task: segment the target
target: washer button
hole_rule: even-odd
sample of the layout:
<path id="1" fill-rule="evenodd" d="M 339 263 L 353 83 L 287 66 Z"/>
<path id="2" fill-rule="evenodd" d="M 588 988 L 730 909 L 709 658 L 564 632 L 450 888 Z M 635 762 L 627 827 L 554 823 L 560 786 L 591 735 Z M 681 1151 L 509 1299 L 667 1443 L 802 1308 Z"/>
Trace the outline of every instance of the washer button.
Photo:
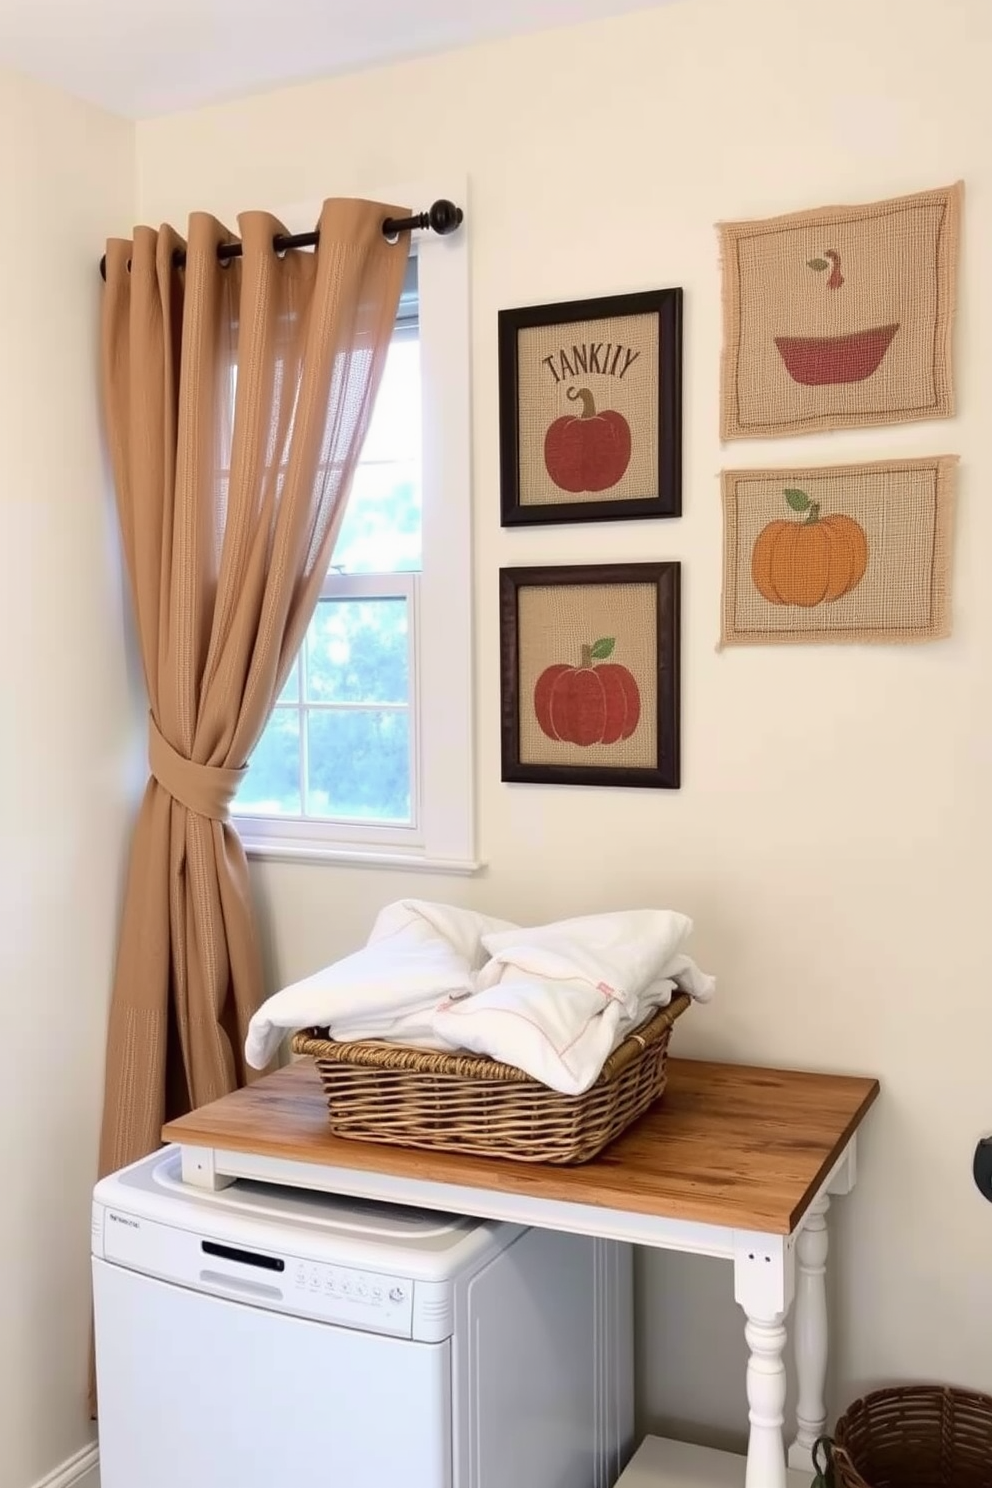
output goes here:
<path id="1" fill-rule="evenodd" d="M 405 1298 L 405 1292 L 403 1288 L 395 1285 L 389 1292 L 389 1300 L 395 1303 L 401 1303 Z"/>

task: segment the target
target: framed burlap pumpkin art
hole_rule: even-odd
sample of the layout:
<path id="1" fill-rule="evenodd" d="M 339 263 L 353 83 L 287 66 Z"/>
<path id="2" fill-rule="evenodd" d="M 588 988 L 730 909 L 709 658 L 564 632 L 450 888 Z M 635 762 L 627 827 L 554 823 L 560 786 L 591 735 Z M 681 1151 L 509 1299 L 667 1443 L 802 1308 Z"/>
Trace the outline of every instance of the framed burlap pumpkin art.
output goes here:
<path id="1" fill-rule="evenodd" d="M 681 513 L 681 289 L 671 289 L 502 311 L 499 315 L 499 358 L 501 509 L 503 526 L 648 517 L 678 517 Z"/>
<path id="2" fill-rule="evenodd" d="M 959 184 L 861 206 L 831 207 L 760 220 L 721 225 L 724 335 L 721 384 L 721 438 L 760 438 L 951 417 L 954 412 L 952 341 L 963 186 Z"/>
<path id="3" fill-rule="evenodd" d="M 950 574 L 956 455 L 827 467 L 724 471 L 722 477 L 724 517 L 724 576 L 721 639 L 722 645 L 800 644 L 854 642 L 908 643 L 948 637 L 951 629 Z"/>
<path id="4" fill-rule="evenodd" d="M 674 562 L 508 568 L 500 571 L 502 780 L 514 782 L 678 788 L 680 781 L 679 651 L 680 565 Z"/>

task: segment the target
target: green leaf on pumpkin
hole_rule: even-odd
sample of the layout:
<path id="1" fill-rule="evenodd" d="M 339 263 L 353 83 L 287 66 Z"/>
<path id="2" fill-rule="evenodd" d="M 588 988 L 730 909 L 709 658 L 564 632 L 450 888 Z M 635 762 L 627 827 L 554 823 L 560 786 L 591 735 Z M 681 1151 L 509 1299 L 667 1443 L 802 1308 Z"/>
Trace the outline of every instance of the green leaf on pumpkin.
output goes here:
<path id="1" fill-rule="evenodd" d="M 800 489 L 785 489 L 784 494 L 786 500 L 790 508 L 798 513 L 802 513 L 808 511 L 811 505 L 810 500 L 806 493 Z"/>
<path id="2" fill-rule="evenodd" d="M 615 638 L 601 638 L 595 642 L 591 649 L 591 655 L 593 659 L 602 660 L 608 658 L 612 653 L 615 647 Z"/>
<path id="3" fill-rule="evenodd" d="M 807 261 L 807 266 L 818 272 L 825 270 L 829 267 L 828 261 L 822 258 L 815 258 Z"/>

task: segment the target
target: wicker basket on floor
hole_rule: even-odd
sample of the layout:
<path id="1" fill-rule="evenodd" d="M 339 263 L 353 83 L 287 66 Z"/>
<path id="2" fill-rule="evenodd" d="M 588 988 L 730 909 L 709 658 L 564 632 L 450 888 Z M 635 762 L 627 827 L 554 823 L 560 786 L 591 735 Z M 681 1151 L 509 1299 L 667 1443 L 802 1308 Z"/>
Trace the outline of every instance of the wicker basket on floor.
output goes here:
<path id="1" fill-rule="evenodd" d="M 918 1386 L 879 1390 L 853 1403 L 837 1423 L 833 1444 L 826 1449 L 830 1462 L 825 1480 L 835 1488 L 992 1488 L 992 1396 L 947 1388 Z"/>
<path id="2" fill-rule="evenodd" d="M 293 1052 L 314 1057 L 328 1100 L 330 1125 L 336 1136 L 362 1141 L 513 1159 L 520 1162 L 570 1164 L 591 1160 L 662 1095 L 666 1083 L 668 1046 L 673 1024 L 690 1003 L 687 995 L 679 994 L 626 1039 L 609 1058 L 595 1084 L 581 1096 L 565 1096 L 549 1089 L 514 1067 L 471 1054 L 446 1054 L 375 1042 L 347 1043 L 328 1040 L 317 1029 L 295 1035 Z"/>

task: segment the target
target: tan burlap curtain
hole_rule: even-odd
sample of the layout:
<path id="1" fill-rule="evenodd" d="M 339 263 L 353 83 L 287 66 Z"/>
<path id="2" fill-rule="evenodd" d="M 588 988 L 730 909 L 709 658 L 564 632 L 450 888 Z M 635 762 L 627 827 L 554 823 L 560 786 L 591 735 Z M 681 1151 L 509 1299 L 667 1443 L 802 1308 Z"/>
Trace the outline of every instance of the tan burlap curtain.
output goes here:
<path id="1" fill-rule="evenodd" d="M 110 1171 L 155 1149 L 163 1120 L 220 1096 L 244 1081 L 243 1038 L 263 990 L 245 854 L 227 815 L 230 802 L 315 609 L 384 365 L 403 279 L 409 240 L 390 246 L 381 234 L 382 219 L 407 210 L 360 201 L 329 201 L 322 210 L 318 251 L 274 253 L 273 236 L 286 230 L 265 212 L 239 218 L 244 257 L 222 265 L 215 250 L 233 235 L 206 213 L 190 218 L 185 271 L 172 266 L 173 251 L 185 245 L 171 228 L 136 230 L 134 240 L 109 243 L 102 334 L 105 412 L 130 589 L 149 703 L 149 780 L 134 830 L 110 1017 L 100 1170 Z"/>

